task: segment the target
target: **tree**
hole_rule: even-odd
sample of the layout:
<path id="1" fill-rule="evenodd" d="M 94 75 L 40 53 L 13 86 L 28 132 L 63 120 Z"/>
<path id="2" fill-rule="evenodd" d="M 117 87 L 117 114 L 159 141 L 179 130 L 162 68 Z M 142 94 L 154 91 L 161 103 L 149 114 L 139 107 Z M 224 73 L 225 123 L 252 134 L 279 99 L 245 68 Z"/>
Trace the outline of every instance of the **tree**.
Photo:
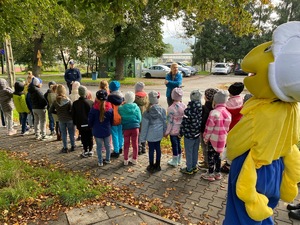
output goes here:
<path id="1" fill-rule="evenodd" d="M 174 49 L 173 45 L 169 44 L 166 44 L 166 47 L 164 53 L 165 53 L 169 54 L 174 53 Z"/>

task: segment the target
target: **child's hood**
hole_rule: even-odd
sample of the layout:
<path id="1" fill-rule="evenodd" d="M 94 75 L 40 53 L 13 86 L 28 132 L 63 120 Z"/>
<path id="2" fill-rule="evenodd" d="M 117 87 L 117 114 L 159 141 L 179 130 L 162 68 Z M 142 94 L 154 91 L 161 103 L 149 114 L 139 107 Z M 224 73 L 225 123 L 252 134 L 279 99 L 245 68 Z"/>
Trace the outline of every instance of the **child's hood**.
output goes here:
<path id="1" fill-rule="evenodd" d="M 57 99 L 57 103 L 59 106 L 63 106 L 69 103 L 70 101 L 70 99 L 66 97 L 62 96 L 57 96 L 56 101 Z"/>
<path id="2" fill-rule="evenodd" d="M 112 106 L 110 102 L 105 101 L 105 111 L 107 111 L 112 108 Z M 96 99 L 94 102 L 93 107 L 95 109 L 99 110 L 99 107 L 100 101 Z"/>
<path id="3" fill-rule="evenodd" d="M 0 81 L 0 90 L 3 90 L 8 87 L 8 83 L 5 79 L 1 78 Z"/>
<path id="4" fill-rule="evenodd" d="M 164 115 L 162 114 L 165 113 L 165 112 L 162 107 L 156 104 L 154 105 L 152 105 L 149 109 L 149 115 L 152 119 L 163 118 Z"/>
<path id="5" fill-rule="evenodd" d="M 24 84 L 21 82 L 17 82 L 19 81 L 15 82 L 14 86 L 15 92 L 14 90 L 14 94 L 19 95 L 23 94 L 24 88 Z"/>

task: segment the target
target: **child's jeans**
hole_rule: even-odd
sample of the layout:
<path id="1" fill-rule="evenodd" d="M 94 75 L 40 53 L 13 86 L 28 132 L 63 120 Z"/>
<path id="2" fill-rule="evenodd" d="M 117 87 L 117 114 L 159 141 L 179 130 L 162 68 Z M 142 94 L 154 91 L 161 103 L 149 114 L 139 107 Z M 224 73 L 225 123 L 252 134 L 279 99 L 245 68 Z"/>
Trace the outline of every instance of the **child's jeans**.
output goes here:
<path id="1" fill-rule="evenodd" d="M 156 162 L 160 161 L 161 159 L 161 147 L 160 145 L 161 141 L 157 141 L 155 142 L 148 142 L 149 152 L 149 161 L 150 165 L 153 165 L 154 163 L 154 151 L 156 151 Z"/>
<path id="2" fill-rule="evenodd" d="M 133 151 L 133 160 L 137 160 L 138 154 L 138 144 L 139 128 L 136 128 L 132 129 L 124 130 L 124 160 L 128 160 L 129 156 L 129 152 L 130 142 L 130 140 L 132 145 Z"/>
<path id="3" fill-rule="evenodd" d="M 73 122 L 74 121 L 62 122 L 59 121 L 59 125 L 61 133 L 62 143 L 63 141 L 63 146 L 66 150 L 67 146 L 68 148 L 67 143 L 67 132 L 69 133 L 70 143 L 71 141 L 71 146 L 75 147 L 75 139 L 74 134 L 75 136 L 75 130 Z"/>
<path id="4" fill-rule="evenodd" d="M 110 160 L 110 136 L 103 138 L 99 138 L 95 137 L 96 143 L 96 147 L 97 145 L 96 149 L 98 157 L 98 161 L 99 163 L 103 163 L 102 150 L 102 146 L 103 142 L 106 150 L 106 161 L 109 162 Z"/>
<path id="5" fill-rule="evenodd" d="M 216 152 L 210 142 L 208 142 L 208 172 L 211 173 L 215 173 L 213 172 L 219 173 L 220 171 L 221 164 L 221 160 L 220 153 Z"/>
<path id="6" fill-rule="evenodd" d="M 13 111 L 8 111 L 10 112 L 4 112 L 5 123 L 6 123 L 7 128 L 8 132 L 13 130 Z"/>
<path id="7" fill-rule="evenodd" d="M 177 156 L 181 154 L 182 152 L 181 146 L 180 143 L 180 138 L 177 136 L 170 135 L 170 139 L 172 147 L 173 156 Z"/>
<path id="8" fill-rule="evenodd" d="M 26 131 L 27 125 L 26 126 L 27 120 L 27 115 L 29 115 L 25 112 L 21 112 L 23 113 L 19 113 L 21 125 L 21 132 L 23 135 Z"/>
<path id="9" fill-rule="evenodd" d="M 198 158 L 198 154 L 200 142 L 200 138 L 199 137 L 195 139 L 189 139 L 184 137 L 184 144 L 186 156 L 186 161 L 187 171 L 191 171 L 192 169 L 197 167 Z"/>

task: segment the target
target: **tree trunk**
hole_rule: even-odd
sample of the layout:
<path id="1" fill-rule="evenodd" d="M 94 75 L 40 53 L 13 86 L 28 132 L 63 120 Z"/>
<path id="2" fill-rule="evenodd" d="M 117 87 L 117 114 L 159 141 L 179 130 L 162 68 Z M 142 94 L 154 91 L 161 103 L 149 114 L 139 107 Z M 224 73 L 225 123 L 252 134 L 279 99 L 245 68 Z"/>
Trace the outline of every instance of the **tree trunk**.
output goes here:
<path id="1" fill-rule="evenodd" d="M 34 39 L 34 48 L 33 63 L 33 67 L 32 69 L 33 75 L 39 77 L 41 73 L 41 66 L 38 65 L 38 51 L 42 52 L 41 49 L 42 51 L 42 46 L 44 38 L 44 34 L 42 34 L 40 38 L 38 38 Z"/>
<path id="2" fill-rule="evenodd" d="M 63 50 L 60 49 L 60 53 L 62 58 L 65 70 L 69 69 L 68 68 L 68 61 L 70 60 L 65 61 L 67 60 L 65 59 Z"/>
<path id="3" fill-rule="evenodd" d="M 123 56 L 117 56 L 115 60 L 116 60 L 115 78 L 117 80 L 123 80 L 124 78 L 124 64 L 125 60 Z"/>
<path id="4" fill-rule="evenodd" d="M 10 87 L 13 87 L 15 82 L 15 77 L 14 62 L 12 50 L 11 41 L 9 36 L 7 35 L 5 38 L 4 47 L 6 63 L 7 70 L 8 76 L 8 83 Z"/>

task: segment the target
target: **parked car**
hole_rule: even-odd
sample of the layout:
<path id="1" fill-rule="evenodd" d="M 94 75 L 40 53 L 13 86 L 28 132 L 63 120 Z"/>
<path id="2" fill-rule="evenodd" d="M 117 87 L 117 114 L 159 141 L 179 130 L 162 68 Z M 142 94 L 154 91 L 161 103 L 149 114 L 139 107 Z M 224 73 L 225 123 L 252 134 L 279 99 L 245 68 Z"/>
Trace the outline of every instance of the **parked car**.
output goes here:
<path id="1" fill-rule="evenodd" d="M 189 66 L 181 62 L 176 62 L 177 64 L 183 67 L 191 70 L 191 75 L 196 75 L 198 71 L 197 69 L 191 66 Z"/>
<path id="2" fill-rule="evenodd" d="M 155 77 L 156 78 L 165 78 L 168 73 L 170 72 L 170 68 L 166 66 L 162 65 L 154 65 L 150 67 L 142 69 L 142 76 L 146 77 L 147 78 Z"/>
<path id="3" fill-rule="evenodd" d="M 182 76 L 185 77 L 190 77 L 191 75 L 191 70 L 187 68 L 183 67 L 180 65 L 178 65 L 178 71 L 181 72 Z M 170 68 L 173 62 L 168 62 L 164 65 Z"/>
<path id="4" fill-rule="evenodd" d="M 217 63 L 213 66 L 212 70 L 212 74 L 224 74 L 226 75 L 230 73 L 231 69 L 230 65 L 227 63 Z"/>
<path id="5" fill-rule="evenodd" d="M 235 75 L 248 75 L 248 73 L 243 71 L 240 64 L 239 63 L 237 64 L 236 65 L 234 72 Z"/>

